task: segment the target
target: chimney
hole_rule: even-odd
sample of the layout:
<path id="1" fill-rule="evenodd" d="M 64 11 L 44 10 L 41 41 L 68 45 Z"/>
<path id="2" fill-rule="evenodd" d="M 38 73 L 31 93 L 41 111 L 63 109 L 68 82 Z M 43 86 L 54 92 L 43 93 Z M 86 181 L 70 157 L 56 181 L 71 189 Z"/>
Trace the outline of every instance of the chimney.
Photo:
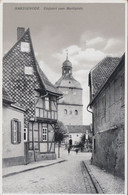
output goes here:
<path id="1" fill-rule="evenodd" d="M 17 30 L 17 40 L 19 40 L 23 35 L 25 31 L 25 28 L 21 27 L 18 27 Z"/>

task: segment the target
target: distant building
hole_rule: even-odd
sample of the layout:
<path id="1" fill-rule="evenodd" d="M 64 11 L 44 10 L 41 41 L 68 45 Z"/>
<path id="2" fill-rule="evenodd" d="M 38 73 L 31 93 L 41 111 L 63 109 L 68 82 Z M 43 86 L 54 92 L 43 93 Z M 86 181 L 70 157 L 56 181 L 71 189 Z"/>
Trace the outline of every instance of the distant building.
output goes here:
<path id="1" fill-rule="evenodd" d="M 80 83 L 76 80 L 74 78 L 72 75 L 72 65 L 70 61 L 68 60 L 68 56 L 67 58 L 62 65 L 62 75 L 61 77 L 55 84 L 59 90 L 60 91 L 63 93 L 63 98 L 61 98 L 58 102 L 58 119 L 64 123 L 66 125 L 82 125 L 83 123 L 83 113 L 82 94 L 82 88 Z"/>
<path id="2" fill-rule="evenodd" d="M 124 177 L 124 122 L 125 104 L 124 100 L 125 86 L 124 88 L 125 82 L 125 54 L 121 59 L 117 58 L 107 57 L 100 62 L 90 71 L 89 76 L 90 98 L 90 102 L 88 106 L 92 111 L 93 121 L 92 127 L 93 125 L 93 147 L 92 162 L 97 165 L 103 168 L 117 176 Z"/>
<path id="3" fill-rule="evenodd" d="M 24 115 L 25 109 L 22 108 L 14 103 L 4 88 L 3 91 L 3 120 L 2 125 L 3 131 L 2 135 L 3 147 L 2 146 L 3 154 L 2 158 L 3 160 L 3 167 L 16 165 L 25 163 L 24 148 Z"/>
<path id="4" fill-rule="evenodd" d="M 82 136 L 85 136 L 85 139 L 88 140 L 90 134 L 91 134 L 90 130 L 90 126 L 88 125 L 89 126 L 83 125 L 75 126 L 69 125 L 71 126 L 67 126 L 68 136 L 68 140 L 71 140 L 73 146 L 74 145 L 78 145 L 81 140 Z"/>
<path id="5" fill-rule="evenodd" d="M 28 138 L 24 144 L 25 148 L 25 154 L 26 164 L 32 161 L 36 161 L 46 159 L 51 159 L 55 158 L 55 149 L 54 136 L 55 126 L 57 122 L 58 115 L 57 108 L 57 100 L 62 94 L 58 90 L 48 79 L 40 68 L 36 59 L 31 38 L 30 31 L 28 28 L 25 32 L 25 28 L 17 28 L 17 36 L 18 40 L 15 44 L 3 58 L 3 88 L 7 91 L 13 102 L 18 103 L 20 107 L 25 107 L 24 118 L 24 125 L 21 126 L 22 130 L 20 131 L 25 131 L 27 138 Z M 10 141 L 11 138 L 8 137 L 8 142 L 5 138 L 5 143 L 3 143 L 3 148 L 8 143 L 10 144 L 10 147 L 13 147 L 14 151 L 18 150 L 18 146 L 19 142 L 13 145 Z M 6 120 L 10 120 L 10 116 L 6 116 Z M 19 120 L 17 115 L 15 120 Z M 24 138 L 21 138 L 22 143 Z M 6 115 L 8 113 L 3 113 Z M 3 155 L 7 152 L 5 151 Z"/>

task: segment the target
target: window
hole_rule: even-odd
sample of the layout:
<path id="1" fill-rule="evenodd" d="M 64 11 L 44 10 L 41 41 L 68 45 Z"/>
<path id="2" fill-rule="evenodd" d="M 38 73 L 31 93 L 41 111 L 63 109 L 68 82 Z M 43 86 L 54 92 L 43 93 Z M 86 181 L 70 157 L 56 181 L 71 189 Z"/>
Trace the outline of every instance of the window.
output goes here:
<path id="1" fill-rule="evenodd" d="M 11 142 L 12 144 L 16 144 L 21 143 L 21 122 L 16 119 L 12 119 L 14 120 L 11 120 Z"/>
<path id="2" fill-rule="evenodd" d="M 70 110 L 69 114 L 72 115 L 72 111 Z"/>
<path id="3" fill-rule="evenodd" d="M 45 109 L 48 110 L 49 110 L 49 97 L 45 97 Z"/>
<path id="4" fill-rule="evenodd" d="M 47 141 L 47 129 L 48 128 L 44 127 L 42 129 L 42 141 Z"/>
<path id="5" fill-rule="evenodd" d="M 78 115 L 78 110 L 75 110 L 75 115 Z"/>
<path id="6" fill-rule="evenodd" d="M 42 125 L 41 132 L 41 141 L 47 141 L 47 124 L 43 123 Z"/>
<path id="7" fill-rule="evenodd" d="M 72 138 L 72 135 L 69 135 L 69 138 Z"/>
<path id="8" fill-rule="evenodd" d="M 33 75 L 33 69 L 34 68 L 30 67 L 25 66 L 25 74 L 28 75 Z"/>
<path id="9" fill-rule="evenodd" d="M 67 109 L 66 110 L 65 108 L 64 113 L 67 114 Z"/>
<path id="10" fill-rule="evenodd" d="M 27 142 L 27 128 L 25 128 L 24 131 L 24 142 Z"/>
<path id="11" fill-rule="evenodd" d="M 24 52 L 25 52 L 29 53 L 30 51 L 30 44 L 27 42 L 21 42 L 21 51 Z"/>

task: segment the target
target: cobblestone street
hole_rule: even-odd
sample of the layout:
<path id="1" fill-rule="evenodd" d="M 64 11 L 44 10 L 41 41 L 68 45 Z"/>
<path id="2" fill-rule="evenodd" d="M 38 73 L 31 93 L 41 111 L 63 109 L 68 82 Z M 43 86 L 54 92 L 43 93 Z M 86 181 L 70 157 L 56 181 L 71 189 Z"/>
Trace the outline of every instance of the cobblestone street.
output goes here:
<path id="1" fill-rule="evenodd" d="M 62 150 L 61 153 L 61 157 L 62 157 L 67 160 L 66 161 L 61 163 L 46 167 L 19 174 L 4 178 L 3 181 L 3 192 L 6 193 L 43 193 L 78 193 L 76 194 L 83 193 L 92 193 L 96 193 L 91 185 L 91 182 L 90 182 L 87 174 L 82 165 L 82 161 L 83 161 L 90 158 L 91 154 L 87 153 L 79 153 L 77 154 L 73 151 L 68 155 L 66 150 Z"/>

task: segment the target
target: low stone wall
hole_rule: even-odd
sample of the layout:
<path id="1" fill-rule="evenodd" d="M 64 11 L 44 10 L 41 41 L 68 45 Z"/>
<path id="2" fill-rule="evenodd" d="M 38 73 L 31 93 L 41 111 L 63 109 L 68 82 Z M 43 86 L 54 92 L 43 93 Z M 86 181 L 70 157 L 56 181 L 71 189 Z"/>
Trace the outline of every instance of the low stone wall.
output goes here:
<path id="1" fill-rule="evenodd" d="M 93 152 L 92 159 L 92 163 L 102 168 L 106 169 L 106 170 L 114 175 L 124 178 L 124 139 L 124 127 L 123 125 L 115 129 L 112 130 L 112 129 L 99 133 L 95 135 L 95 149 Z"/>
<path id="2" fill-rule="evenodd" d="M 3 168 L 6 167 L 20 165 L 24 165 L 25 164 L 25 160 L 24 156 L 20 156 L 16 157 L 8 158 L 3 158 L 2 162 L 2 166 Z"/>
<path id="3" fill-rule="evenodd" d="M 29 151 L 26 159 L 26 164 L 33 162 L 36 160 L 37 161 L 48 160 L 52 160 L 56 159 L 56 154 L 54 153 L 40 153 L 39 151 L 37 152 L 36 150 L 35 155 L 35 160 L 34 157 L 34 151 L 30 150 L 32 151 Z"/>

